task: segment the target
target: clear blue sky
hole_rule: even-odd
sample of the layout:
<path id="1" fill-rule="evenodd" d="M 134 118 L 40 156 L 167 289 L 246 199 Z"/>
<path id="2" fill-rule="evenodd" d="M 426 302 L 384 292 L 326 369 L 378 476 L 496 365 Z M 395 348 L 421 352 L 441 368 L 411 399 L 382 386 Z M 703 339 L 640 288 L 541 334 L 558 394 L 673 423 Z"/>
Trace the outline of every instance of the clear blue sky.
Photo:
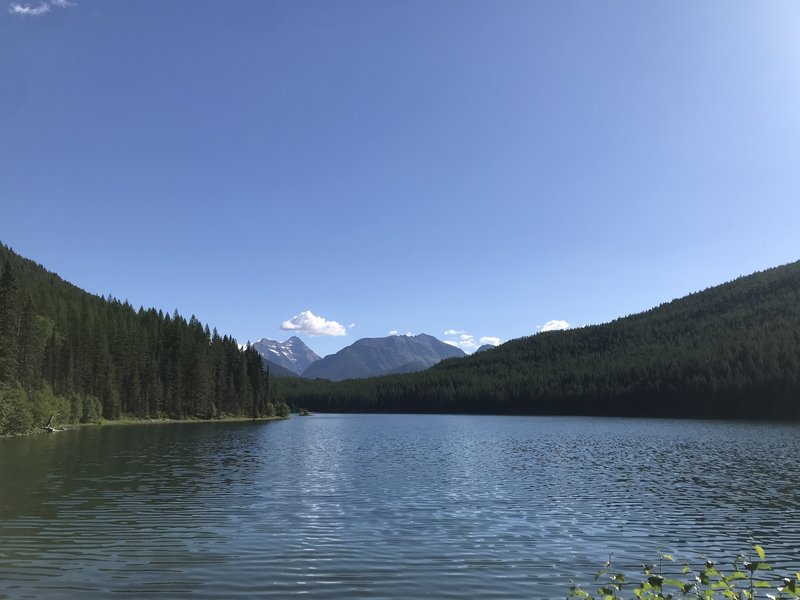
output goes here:
<path id="1" fill-rule="evenodd" d="M 290 336 L 279 325 L 306 310 L 346 327 L 346 336 L 302 336 L 320 355 L 332 352 L 360 337 L 422 331 L 442 338 L 448 329 L 505 340 L 533 333 L 547 321 L 564 320 L 575 326 L 606 321 L 750 272 L 800 259 L 800 3 L 795 1 L 705 2 L 421 1 L 157 1 L 35 0 L 31 4 L 6 2 L 0 11 L 0 240 L 85 289 L 197 317 L 242 341 Z"/>

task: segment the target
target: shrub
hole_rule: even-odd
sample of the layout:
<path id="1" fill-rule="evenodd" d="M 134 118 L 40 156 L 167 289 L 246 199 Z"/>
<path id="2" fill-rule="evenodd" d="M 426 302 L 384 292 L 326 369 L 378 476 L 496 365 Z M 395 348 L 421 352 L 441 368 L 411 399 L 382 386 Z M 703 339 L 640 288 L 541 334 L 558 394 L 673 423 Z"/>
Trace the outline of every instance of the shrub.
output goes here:
<path id="1" fill-rule="evenodd" d="M 629 582 L 624 573 L 615 571 L 610 558 L 595 576 L 598 586 L 595 595 L 574 584 L 569 589 L 568 598 L 582 598 L 590 600 L 610 600 L 626 598 L 644 600 L 668 600 L 680 598 L 695 599 L 724 599 L 741 600 L 798 598 L 800 594 L 800 573 L 795 573 L 792 577 L 782 578 L 773 577 L 773 582 L 764 577 L 772 568 L 765 560 L 765 552 L 761 546 L 753 544 L 754 556 L 749 559 L 742 555 L 737 556 L 731 564 L 731 570 L 724 569 L 711 560 L 706 560 L 695 568 L 684 562 L 679 575 L 673 576 L 663 570 L 664 561 L 675 562 L 670 554 L 660 554 L 658 564 L 642 564 L 641 577 Z"/>
<path id="2" fill-rule="evenodd" d="M 33 428 L 34 418 L 27 395 L 24 389 L 18 385 L 0 385 L 0 435 L 25 433 L 29 431 Z"/>

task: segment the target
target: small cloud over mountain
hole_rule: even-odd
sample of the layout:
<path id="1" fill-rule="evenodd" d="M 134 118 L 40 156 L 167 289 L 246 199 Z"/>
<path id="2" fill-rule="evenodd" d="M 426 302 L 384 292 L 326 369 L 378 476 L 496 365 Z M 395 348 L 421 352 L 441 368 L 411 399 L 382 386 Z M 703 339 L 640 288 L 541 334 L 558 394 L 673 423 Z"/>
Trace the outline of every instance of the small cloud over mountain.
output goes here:
<path id="1" fill-rule="evenodd" d="M 544 324 L 536 327 L 541 332 L 561 330 L 567 329 L 571 326 L 567 321 L 563 320 L 550 320 Z"/>
<path id="2" fill-rule="evenodd" d="M 449 329 L 443 332 L 444 337 L 443 341 L 450 345 L 461 349 L 468 353 L 471 353 L 478 349 L 480 345 L 489 344 L 498 346 L 501 342 L 500 338 L 493 336 L 482 336 L 477 342 L 474 335 L 468 333 L 464 330 L 456 329 Z"/>
<path id="3" fill-rule="evenodd" d="M 310 310 L 306 310 L 281 323 L 280 329 L 286 331 L 294 331 L 303 332 L 311 336 L 343 336 L 347 335 L 347 328 L 336 321 L 328 320 L 323 317 L 313 314 Z"/>

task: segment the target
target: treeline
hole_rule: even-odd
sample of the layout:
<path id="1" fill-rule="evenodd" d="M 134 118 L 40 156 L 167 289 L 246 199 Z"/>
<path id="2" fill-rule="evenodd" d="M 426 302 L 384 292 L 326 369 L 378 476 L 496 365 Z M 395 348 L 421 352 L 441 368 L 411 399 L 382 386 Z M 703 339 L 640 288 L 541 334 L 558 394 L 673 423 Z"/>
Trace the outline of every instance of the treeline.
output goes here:
<path id="1" fill-rule="evenodd" d="M 55 413 L 60 422 L 83 422 L 124 417 L 155 418 L 213 418 L 221 416 L 248 416 L 259 417 L 288 414 L 287 405 L 275 395 L 258 353 L 251 348 L 241 350 L 234 338 L 217 334 L 192 316 L 188 321 L 176 312 L 172 316 L 153 309 L 134 309 L 129 303 L 89 294 L 0 244 L 0 426 L 0 433 L 22 432 L 45 423 Z"/>
<path id="2" fill-rule="evenodd" d="M 279 380 L 279 388 L 289 404 L 323 412 L 410 412 L 742 418 L 800 419 L 800 261 L 742 278 L 606 324 L 565 331 L 542 333 L 503 344 L 498 348 L 463 358 L 445 360 L 426 372 L 333 383 L 320 380 Z"/>

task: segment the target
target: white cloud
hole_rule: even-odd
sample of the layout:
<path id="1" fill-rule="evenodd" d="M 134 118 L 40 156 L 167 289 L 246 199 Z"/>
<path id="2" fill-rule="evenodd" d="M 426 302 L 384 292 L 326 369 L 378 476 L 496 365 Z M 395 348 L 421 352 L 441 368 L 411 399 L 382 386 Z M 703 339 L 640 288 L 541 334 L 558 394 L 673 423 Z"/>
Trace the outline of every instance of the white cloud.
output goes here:
<path id="1" fill-rule="evenodd" d="M 542 325 L 537 327 L 537 329 L 543 332 L 550 331 L 563 330 L 569 328 L 570 324 L 566 321 L 562 320 L 551 320 Z"/>
<path id="2" fill-rule="evenodd" d="M 388 332 L 388 335 L 392 336 L 396 336 L 399 335 L 399 331 L 397 330 L 392 330 Z"/>
<path id="3" fill-rule="evenodd" d="M 502 342 L 499 337 L 491 336 L 481 336 L 477 342 L 474 335 L 470 334 L 463 330 L 449 329 L 442 334 L 447 337 L 443 341 L 448 344 L 459 348 L 469 353 L 474 352 L 479 346 L 485 344 L 498 345 Z"/>
<path id="4" fill-rule="evenodd" d="M 329 321 L 322 317 L 313 314 L 310 310 L 306 310 L 281 323 L 280 328 L 286 331 L 301 331 L 306 333 L 311 336 L 345 336 L 347 333 L 347 328 L 336 321 Z"/>
<path id="5" fill-rule="evenodd" d="M 454 339 L 444 339 L 443 341 L 448 344 L 462 349 L 467 352 L 473 352 L 478 346 L 473 335 L 467 333 L 463 330 L 447 329 L 449 330 L 444 331 L 443 335 Z"/>
<path id="6" fill-rule="evenodd" d="M 50 5 L 43 1 L 39 6 L 33 7 L 27 4 L 24 5 L 16 3 L 10 4 L 9 11 L 12 14 L 23 16 L 40 16 L 50 12 Z"/>
<path id="7" fill-rule="evenodd" d="M 50 0 L 40 2 L 39 6 L 32 6 L 28 4 L 22 4 L 14 2 L 9 5 L 9 13 L 23 17 L 31 16 L 34 17 L 41 16 L 50 12 L 51 7 L 64 8 L 75 6 L 77 3 L 70 0 Z"/>
<path id="8" fill-rule="evenodd" d="M 478 345 L 475 341 L 473 336 L 460 336 L 460 337 L 456 344 L 458 347 L 467 352 L 471 352 L 477 349 Z"/>

